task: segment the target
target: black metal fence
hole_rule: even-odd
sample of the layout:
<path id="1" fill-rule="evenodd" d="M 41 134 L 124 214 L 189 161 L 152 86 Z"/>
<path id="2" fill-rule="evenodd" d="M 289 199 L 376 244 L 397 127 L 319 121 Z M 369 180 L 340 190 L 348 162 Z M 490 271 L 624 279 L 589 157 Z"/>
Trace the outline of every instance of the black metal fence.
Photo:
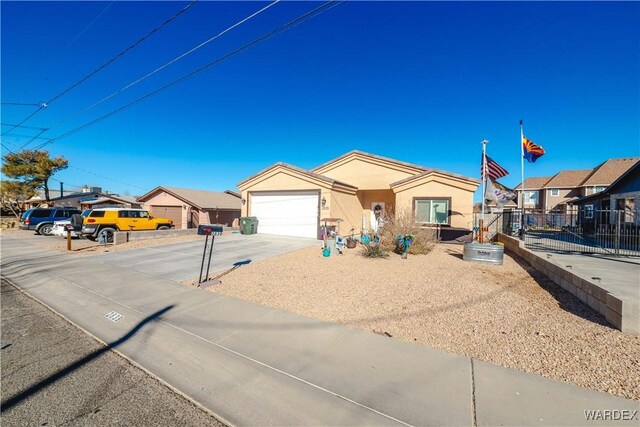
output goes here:
<path id="1" fill-rule="evenodd" d="M 631 215 L 623 210 L 606 210 L 601 211 L 585 210 L 577 210 L 570 213 L 525 213 L 523 218 L 525 247 L 534 250 L 604 254 L 619 256 L 640 256 L 640 227 L 633 222 L 635 215 Z"/>
<path id="2" fill-rule="evenodd" d="M 523 215 L 519 210 L 512 210 L 493 217 L 490 222 L 485 222 L 485 226 L 489 235 L 499 232 L 509 235 L 518 236 L 524 239 L 525 245 L 528 249 L 550 252 L 568 252 L 602 254 L 617 256 L 640 256 L 640 226 L 633 223 L 639 213 L 620 210 L 604 210 L 600 211 L 586 210 L 578 210 L 568 213 L 551 213 L 531 212 L 525 211 Z"/>

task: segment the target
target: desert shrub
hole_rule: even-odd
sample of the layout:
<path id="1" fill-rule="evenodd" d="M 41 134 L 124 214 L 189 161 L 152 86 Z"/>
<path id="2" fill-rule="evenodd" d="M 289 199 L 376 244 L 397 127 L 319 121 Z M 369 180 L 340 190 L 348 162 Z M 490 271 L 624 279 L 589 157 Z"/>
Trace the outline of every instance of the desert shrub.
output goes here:
<path id="1" fill-rule="evenodd" d="M 384 225 L 380 231 L 380 237 L 381 245 L 386 251 L 398 253 L 402 253 L 403 249 L 402 245 L 398 245 L 397 240 L 398 236 L 412 235 L 414 239 L 412 243 L 409 247 L 409 254 L 428 254 L 439 240 L 438 235 L 438 230 L 434 227 L 425 228 L 420 226 L 415 223 L 413 214 L 409 209 L 404 209 L 395 215 L 385 212 Z"/>
<path id="2" fill-rule="evenodd" d="M 381 244 L 377 243 L 370 243 L 368 244 L 363 244 L 362 247 L 361 255 L 368 258 L 388 258 L 388 252 Z"/>

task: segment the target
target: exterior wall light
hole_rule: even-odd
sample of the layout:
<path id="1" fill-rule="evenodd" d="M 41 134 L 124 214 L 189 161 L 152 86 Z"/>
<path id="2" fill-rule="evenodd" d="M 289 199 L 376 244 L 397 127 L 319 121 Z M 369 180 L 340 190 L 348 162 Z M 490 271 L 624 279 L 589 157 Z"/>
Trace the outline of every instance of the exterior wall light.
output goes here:
<path id="1" fill-rule="evenodd" d="M 325 197 L 322 197 L 321 202 L 322 207 L 325 207 L 326 203 L 326 201 Z"/>

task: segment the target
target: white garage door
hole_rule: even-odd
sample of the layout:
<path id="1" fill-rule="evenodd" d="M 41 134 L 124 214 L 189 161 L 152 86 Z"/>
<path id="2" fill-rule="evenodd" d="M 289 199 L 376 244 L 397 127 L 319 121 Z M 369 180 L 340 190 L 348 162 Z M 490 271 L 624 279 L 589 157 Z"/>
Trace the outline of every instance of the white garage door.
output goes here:
<path id="1" fill-rule="evenodd" d="M 270 234 L 303 237 L 318 238 L 319 196 L 318 192 L 272 192 L 251 194 L 249 214 L 258 218 L 258 232 L 262 234 Z"/>

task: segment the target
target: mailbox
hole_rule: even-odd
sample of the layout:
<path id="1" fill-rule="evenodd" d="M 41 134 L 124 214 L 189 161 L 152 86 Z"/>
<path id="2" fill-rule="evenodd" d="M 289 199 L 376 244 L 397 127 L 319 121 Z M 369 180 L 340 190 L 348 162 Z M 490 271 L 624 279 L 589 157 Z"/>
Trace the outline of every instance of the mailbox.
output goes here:
<path id="1" fill-rule="evenodd" d="M 223 227 L 222 226 L 214 225 L 199 225 L 198 228 L 197 234 L 200 235 L 207 235 L 205 236 L 212 235 L 217 236 L 221 235 L 223 231 Z"/>
<path id="2" fill-rule="evenodd" d="M 67 231 L 81 231 L 82 227 L 80 224 L 79 226 L 77 225 L 68 224 L 64 226 L 64 229 Z"/>

